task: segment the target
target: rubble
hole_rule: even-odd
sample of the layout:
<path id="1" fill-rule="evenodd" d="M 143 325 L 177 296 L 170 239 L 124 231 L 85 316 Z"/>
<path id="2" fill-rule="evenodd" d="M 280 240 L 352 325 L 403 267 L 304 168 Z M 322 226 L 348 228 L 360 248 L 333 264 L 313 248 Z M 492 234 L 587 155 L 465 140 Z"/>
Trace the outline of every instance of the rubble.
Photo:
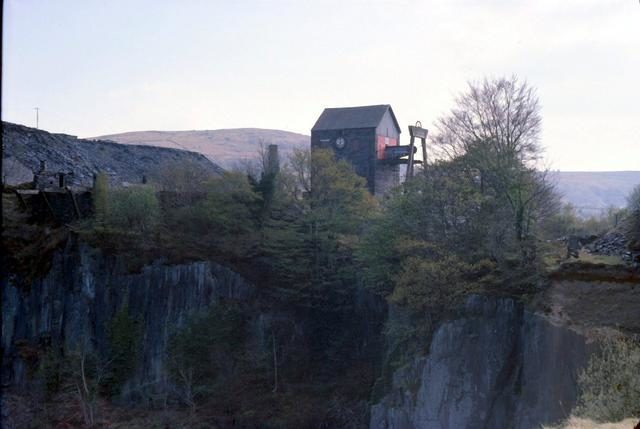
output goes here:
<path id="1" fill-rule="evenodd" d="M 640 249 L 631 249 L 629 245 L 631 235 L 629 230 L 632 224 L 629 218 L 621 222 L 619 226 L 593 241 L 589 244 L 585 246 L 585 250 L 591 254 L 609 256 L 617 256 L 627 263 L 640 264 Z"/>
<path id="2" fill-rule="evenodd" d="M 125 183 L 141 183 L 144 177 L 148 177 L 161 166 L 173 163 L 188 162 L 192 165 L 216 175 L 222 175 L 223 169 L 200 154 L 183 150 L 147 146 L 125 145 L 107 141 L 79 139 L 69 135 L 49 133 L 45 131 L 7 122 L 2 122 L 3 161 L 3 185 L 16 186 L 34 180 L 34 175 L 39 175 L 36 186 L 40 188 L 59 187 L 92 187 L 94 175 L 99 172 L 107 174 L 110 183 L 118 185 Z"/>

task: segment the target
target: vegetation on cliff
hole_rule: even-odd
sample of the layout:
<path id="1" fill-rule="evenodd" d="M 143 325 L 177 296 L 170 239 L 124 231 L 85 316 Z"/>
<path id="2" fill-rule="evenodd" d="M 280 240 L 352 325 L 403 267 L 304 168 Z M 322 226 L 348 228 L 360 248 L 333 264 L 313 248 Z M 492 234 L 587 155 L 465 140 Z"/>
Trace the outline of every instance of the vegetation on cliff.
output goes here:
<path id="1" fill-rule="evenodd" d="M 248 425 L 260 420 L 267 427 L 301 427 L 321 420 L 326 427 L 360 427 L 366 417 L 366 404 L 382 365 L 386 379 L 408 353 L 426 353 L 432 331 L 472 292 L 527 297 L 543 288 L 550 241 L 593 227 L 578 219 L 570 207 L 562 209 L 547 176 L 537 168 L 541 116 L 534 90 L 515 78 L 482 81 L 460 96 L 451 112 L 440 120 L 435 142 L 440 157 L 379 202 L 368 193 L 364 180 L 330 151 L 297 151 L 276 171 L 265 154 L 260 174 L 253 172 L 201 173 L 187 163 L 161 167 L 147 184 L 111 189 L 105 176 L 98 175 L 93 195 L 94 217 L 71 226 L 83 239 L 126 262 L 133 271 L 158 258 L 170 263 L 208 259 L 227 264 L 255 283 L 268 306 L 302 314 L 308 336 L 305 343 L 286 348 L 281 338 L 296 338 L 296 327 L 271 320 L 268 325 L 268 336 L 251 343 L 247 321 L 258 304 L 227 302 L 205 313 L 188 316 L 169 338 L 167 383 L 163 405 L 185 404 L 193 415 L 223 415 Z M 84 351 L 55 353 L 40 362 L 52 394 L 76 387 L 87 423 L 94 422 L 99 397 L 116 399 L 135 368 L 138 322 L 125 306 L 109 322 L 109 355 L 95 356 Z M 352 318 L 362 285 L 397 309 L 385 324 L 386 352 L 373 357 L 365 352 L 381 343 L 361 345 Z M 601 390 L 589 380 L 603 380 L 596 362 L 584 374 L 585 396 L 612 395 L 618 385 Z M 630 411 L 626 408 L 614 415 L 622 418 Z M 604 358 L 614 366 L 613 353 Z M 229 399 L 243 397 L 240 405 Z M 632 213 L 637 196 L 630 203 Z"/>
<path id="2" fill-rule="evenodd" d="M 604 340 L 600 351 L 592 356 L 588 365 L 579 376 L 580 396 L 579 404 L 576 410 L 578 416 L 592 419 L 599 422 L 616 422 L 628 417 L 640 417 L 640 344 L 630 339 L 620 338 Z"/>
<path id="3" fill-rule="evenodd" d="M 540 121 L 538 102 L 533 91 L 528 85 L 513 78 L 488 81 L 470 86 L 468 92 L 460 96 L 451 112 L 440 120 L 435 142 L 441 158 L 391 194 L 367 229 L 358 253 L 366 285 L 406 312 L 409 319 L 389 320 L 388 329 L 391 350 L 400 358 L 424 342 L 414 340 L 430 335 L 440 319 L 453 309 L 470 293 L 493 293 L 518 296 L 537 292 L 542 284 L 543 262 L 540 245 L 546 237 L 547 225 L 556 213 L 558 200 L 546 176 L 534 168 L 540 149 L 538 145 Z"/>

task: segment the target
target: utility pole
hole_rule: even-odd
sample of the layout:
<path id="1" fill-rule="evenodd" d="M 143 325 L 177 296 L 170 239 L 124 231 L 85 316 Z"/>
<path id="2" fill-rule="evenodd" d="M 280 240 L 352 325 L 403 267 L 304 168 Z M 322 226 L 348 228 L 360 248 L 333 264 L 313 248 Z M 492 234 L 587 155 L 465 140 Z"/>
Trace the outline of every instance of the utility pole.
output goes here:
<path id="1" fill-rule="evenodd" d="M 39 127 L 39 107 L 35 107 L 34 109 L 36 112 L 36 129 L 40 128 Z"/>

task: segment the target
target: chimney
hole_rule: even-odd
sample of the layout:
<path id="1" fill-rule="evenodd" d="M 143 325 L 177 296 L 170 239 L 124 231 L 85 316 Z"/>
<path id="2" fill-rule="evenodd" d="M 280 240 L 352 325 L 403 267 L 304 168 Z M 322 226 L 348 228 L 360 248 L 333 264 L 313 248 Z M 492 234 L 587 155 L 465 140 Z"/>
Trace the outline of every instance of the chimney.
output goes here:
<path id="1" fill-rule="evenodd" d="M 279 163 L 278 146 L 275 144 L 270 144 L 268 147 L 266 173 L 276 175 L 279 171 Z"/>

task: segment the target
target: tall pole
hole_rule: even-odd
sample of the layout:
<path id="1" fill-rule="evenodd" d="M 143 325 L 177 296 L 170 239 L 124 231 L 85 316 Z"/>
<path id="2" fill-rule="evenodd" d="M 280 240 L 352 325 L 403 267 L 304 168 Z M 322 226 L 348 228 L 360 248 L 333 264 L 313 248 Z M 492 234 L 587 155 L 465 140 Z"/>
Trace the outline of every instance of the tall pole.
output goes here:
<path id="1" fill-rule="evenodd" d="M 39 107 L 35 107 L 34 109 L 36 112 L 36 129 L 40 128 L 39 127 Z"/>

